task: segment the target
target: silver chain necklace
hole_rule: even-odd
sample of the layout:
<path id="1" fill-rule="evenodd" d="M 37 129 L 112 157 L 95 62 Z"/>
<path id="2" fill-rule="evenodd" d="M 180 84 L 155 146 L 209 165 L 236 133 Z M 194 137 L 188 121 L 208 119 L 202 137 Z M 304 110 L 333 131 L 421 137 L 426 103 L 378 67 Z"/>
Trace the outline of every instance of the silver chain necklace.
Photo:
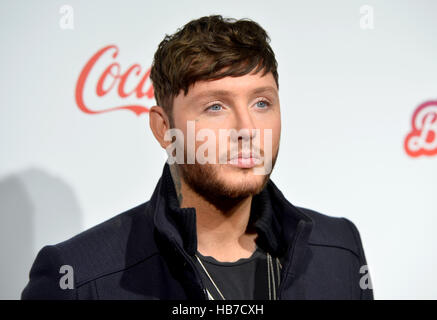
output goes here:
<path id="1" fill-rule="evenodd" d="M 268 280 L 269 296 L 269 300 L 272 300 L 273 295 L 273 300 L 277 300 L 276 291 L 276 287 L 275 283 L 273 263 L 271 255 L 267 251 L 266 255 L 267 259 L 267 267 L 268 275 L 267 273 Z M 197 254 L 195 254 L 196 257 L 209 279 L 222 299 L 222 300 L 226 300 L 222 293 L 219 289 Z M 280 281 L 280 269 L 282 269 L 282 265 L 280 263 L 278 258 L 276 256 L 277 276 L 279 285 Z M 215 300 L 211 294 L 208 289 L 206 289 L 208 296 L 208 300 Z"/>

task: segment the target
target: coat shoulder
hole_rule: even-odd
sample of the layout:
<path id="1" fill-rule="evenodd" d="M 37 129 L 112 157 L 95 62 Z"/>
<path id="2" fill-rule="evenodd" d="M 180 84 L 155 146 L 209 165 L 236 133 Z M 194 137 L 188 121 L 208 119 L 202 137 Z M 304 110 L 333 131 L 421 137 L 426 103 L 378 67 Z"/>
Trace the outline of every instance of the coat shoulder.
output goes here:
<path id="1" fill-rule="evenodd" d="M 344 217 L 339 217 L 328 215 L 308 208 L 300 207 L 296 207 L 303 213 L 310 217 L 313 222 L 313 228 L 309 240 L 309 244 L 315 246 L 323 246 L 336 247 L 342 249 L 348 250 L 358 257 L 362 255 L 363 251 L 360 234 L 355 224 L 350 220 Z"/>
<path id="2" fill-rule="evenodd" d="M 30 282 L 23 292 L 22 296 L 31 298 L 36 291 L 33 287 L 41 288 L 50 284 L 52 290 L 46 290 L 46 292 L 55 292 L 59 297 L 59 291 L 53 279 L 57 279 L 61 276 L 60 272 L 61 266 L 67 266 L 74 272 L 74 288 L 79 288 L 89 282 L 109 274 L 121 271 L 155 254 L 157 250 L 153 240 L 153 220 L 152 213 L 149 209 L 149 201 L 137 206 L 115 216 L 60 243 L 43 247 L 39 252 L 32 266 L 30 273 Z"/>

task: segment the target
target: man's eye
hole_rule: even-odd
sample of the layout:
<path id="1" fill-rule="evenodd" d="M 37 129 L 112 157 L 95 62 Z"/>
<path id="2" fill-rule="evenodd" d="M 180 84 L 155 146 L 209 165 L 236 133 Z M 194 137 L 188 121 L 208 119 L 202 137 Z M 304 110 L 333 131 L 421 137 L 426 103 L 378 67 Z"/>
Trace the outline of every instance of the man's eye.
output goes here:
<path id="1" fill-rule="evenodd" d="M 256 106 L 263 109 L 268 107 L 269 105 L 270 104 L 266 101 L 258 101 L 256 104 Z"/>
<path id="2" fill-rule="evenodd" d="M 222 106 L 218 104 L 215 104 L 210 106 L 206 109 L 209 111 L 214 111 L 212 112 L 220 111 L 222 107 Z"/>

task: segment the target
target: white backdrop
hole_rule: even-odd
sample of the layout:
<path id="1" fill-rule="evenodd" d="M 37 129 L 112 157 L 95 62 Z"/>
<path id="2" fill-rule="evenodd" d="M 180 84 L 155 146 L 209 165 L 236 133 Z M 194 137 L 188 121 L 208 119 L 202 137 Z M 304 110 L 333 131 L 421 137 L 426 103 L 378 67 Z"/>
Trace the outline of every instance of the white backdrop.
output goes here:
<path id="1" fill-rule="evenodd" d="M 143 73 L 150 67 L 155 50 L 162 39 L 190 20 L 204 15 L 217 14 L 238 18 L 250 18 L 260 23 L 270 34 L 279 65 L 280 93 L 283 127 L 279 157 L 271 178 L 294 205 L 307 207 L 329 215 L 347 217 L 359 227 L 377 299 L 436 299 L 437 291 L 434 269 L 437 265 L 437 155 L 409 156 L 404 147 L 405 138 L 410 131 L 413 113 L 420 104 L 437 99 L 437 1 L 322 1 L 140 1 L 0 1 L 1 74 L 0 124 L 0 298 L 16 299 L 27 282 L 28 272 L 36 254 L 42 246 L 62 241 L 81 231 L 148 200 L 160 175 L 166 155 L 155 140 L 148 126 L 148 114 L 122 110 L 91 114 L 80 109 L 75 98 L 76 84 L 83 68 L 95 53 L 111 44 L 118 48 L 118 56 L 113 58 L 114 49 L 102 56 L 86 80 L 83 95 L 87 108 L 96 111 L 129 104 L 151 107 L 155 101 L 146 97 L 120 97 L 116 86 L 106 95 L 99 97 L 95 88 L 104 68 L 114 62 L 120 63 L 122 73 L 135 63 L 140 64 Z M 373 12 L 373 29 L 362 28 L 363 19 L 371 11 L 359 12 L 362 5 L 369 5 Z M 131 77 L 124 87 L 133 88 L 138 81 Z M 430 132 L 429 141 L 437 137 Z"/>

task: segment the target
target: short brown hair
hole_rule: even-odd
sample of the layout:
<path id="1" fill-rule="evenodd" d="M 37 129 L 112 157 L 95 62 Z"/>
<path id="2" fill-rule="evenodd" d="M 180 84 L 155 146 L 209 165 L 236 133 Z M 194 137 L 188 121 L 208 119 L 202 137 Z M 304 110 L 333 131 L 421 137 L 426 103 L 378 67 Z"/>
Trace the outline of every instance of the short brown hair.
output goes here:
<path id="1" fill-rule="evenodd" d="M 249 19 L 238 20 L 230 18 L 224 18 L 220 15 L 210 15 L 189 22 L 172 35 L 166 35 L 164 39 L 159 45 L 154 57 L 150 75 L 153 84 L 156 102 L 162 107 L 172 122 L 172 107 L 174 98 L 182 89 L 187 95 L 189 87 L 197 81 L 218 79 L 228 76 L 243 76 L 253 71 L 256 67 L 255 74 L 264 69 L 263 76 L 271 71 L 279 89 L 278 79 L 277 64 L 274 53 L 269 44 L 270 39 L 267 33 L 259 24 Z"/>

